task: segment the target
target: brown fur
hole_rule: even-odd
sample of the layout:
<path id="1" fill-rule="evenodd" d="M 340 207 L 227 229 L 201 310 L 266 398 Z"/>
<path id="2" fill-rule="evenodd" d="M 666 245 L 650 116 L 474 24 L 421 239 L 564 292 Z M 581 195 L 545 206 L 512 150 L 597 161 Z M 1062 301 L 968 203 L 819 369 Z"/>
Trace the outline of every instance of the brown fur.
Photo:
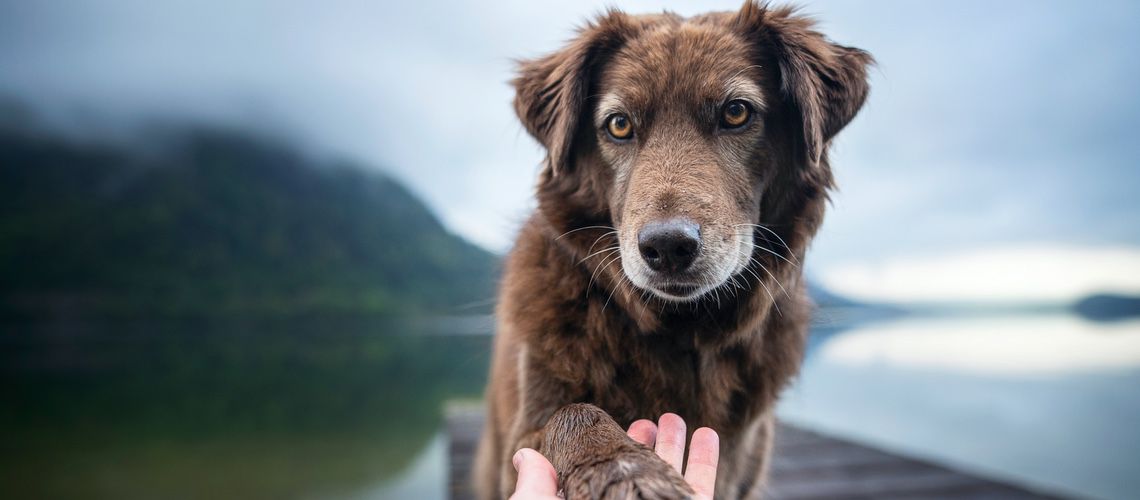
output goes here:
<path id="1" fill-rule="evenodd" d="M 653 450 L 632 440 L 605 412 L 593 405 L 580 403 L 565 406 L 550 417 L 543 431 L 544 438 L 539 451 L 549 459 L 557 472 L 559 484 L 567 500 L 598 498 L 604 500 L 651 499 L 670 500 L 689 498 L 695 493 L 675 469 L 655 454 Z"/>
<path id="2" fill-rule="evenodd" d="M 509 457 L 520 447 L 539 447 L 548 418 L 568 403 L 589 402 L 606 411 L 623 427 L 635 420 L 674 411 L 694 428 L 708 425 L 722 436 L 718 498 L 756 498 L 761 495 L 777 395 L 799 369 L 810 312 L 799 262 L 821 222 L 832 178 L 827 152 L 830 140 L 853 118 L 867 96 L 866 67 L 873 62 L 866 52 L 832 43 L 812 29 L 812 22 L 787 8 L 774 9 L 749 1 L 739 12 L 708 14 L 687 19 L 668 13 L 635 17 L 611 10 L 586 27 L 562 51 L 520 64 L 515 108 L 526 129 L 549 151 L 537 188 L 538 209 L 522 229 L 506 264 L 497 316 L 499 322 L 488 390 L 488 420 L 479 451 L 476 478 L 481 498 L 508 496 L 516 479 Z M 670 279 L 647 272 L 637 254 L 637 231 L 646 223 L 677 215 L 701 224 L 702 255 L 686 279 L 711 288 L 697 300 L 669 301 L 654 288 Z M 754 124 L 728 133 L 715 125 L 727 82 L 743 83 L 739 93 L 755 104 Z M 636 130 L 633 140 L 621 145 L 606 137 L 600 107 L 614 104 L 628 112 Z"/>

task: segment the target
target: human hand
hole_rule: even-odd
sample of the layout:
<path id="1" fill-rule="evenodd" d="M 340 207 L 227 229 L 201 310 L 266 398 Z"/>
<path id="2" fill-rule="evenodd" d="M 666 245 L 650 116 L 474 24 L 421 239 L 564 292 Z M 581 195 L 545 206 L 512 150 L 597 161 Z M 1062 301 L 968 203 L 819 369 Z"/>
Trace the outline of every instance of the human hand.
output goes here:
<path id="1" fill-rule="evenodd" d="M 685 448 L 686 424 L 678 415 L 667 413 L 661 416 L 657 424 L 645 419 L 636 421 L 628 428 L 627 435 L 634 440 L 655 450 L 656 454 L 679 473 L 683 473 L 685 481 L 692 487 L 696 494 L 695 499 L 709 500 L 713 498 L 719 454 L 719 437 L 711 428 L 700 428 L 695 431 L 690 444 L 688 464 L 682 470 Z M 557 475 L 554 468 L 546 457 L 531 448 L 522 448 L 513 456 L 512 463 L 519 474 L 512 500 L 545 500 L 558 499 Z"/>

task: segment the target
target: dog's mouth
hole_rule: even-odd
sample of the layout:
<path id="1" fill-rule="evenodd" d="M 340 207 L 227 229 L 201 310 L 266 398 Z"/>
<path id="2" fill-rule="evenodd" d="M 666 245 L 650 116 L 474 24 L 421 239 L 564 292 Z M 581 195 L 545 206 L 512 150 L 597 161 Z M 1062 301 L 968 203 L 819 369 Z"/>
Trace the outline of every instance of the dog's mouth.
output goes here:
<path id="1" fill-rule="evenodd" d="M 700 294 L 702 287 L 692 284 L 674 284 L 670 283 L 656 288 L 658 292 L 677 300 L 686 300 L 694 298 Z"/>
<path id="2" fill-rule="evenodd" d="M 657 284 L 653 284 L 643 287 L 658 297 L 673 302 L 688 302 L 697 300 L 719 286 L 718 284 L 712 284 L 700 282 L 677 281 L 672 280 Z"/>

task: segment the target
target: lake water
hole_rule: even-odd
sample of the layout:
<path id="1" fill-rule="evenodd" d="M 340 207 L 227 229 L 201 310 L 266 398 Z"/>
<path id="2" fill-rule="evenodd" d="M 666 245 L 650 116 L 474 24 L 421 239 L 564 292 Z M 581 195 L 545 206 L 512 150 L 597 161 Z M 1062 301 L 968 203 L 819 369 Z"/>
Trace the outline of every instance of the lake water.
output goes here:
<path id="1" fill-rule="evenodd" d="M 0 380 L 5 402 L 0 408 L 0 498 L 219 498 L 442 499 L 447 471 L 441 409 L 446 400 L 479 398 L 489 357 L 490 337 L 471 333 L 485 329 L 486 320 L 405 321 L 312 319 L 255 321 L 10 324 L 0 326 Z M 817 330 L 802 375 L 780 404 L 783 418 L 817 429 L 1006 478 L 1098 498 L 1136 498 L 1140 480 L 1140 322 L 1090 323 L 1068 315 L 1011 317 L 898 319 L 848 328 L 826 327 Z"/>
<path id="2" fill-rule="evenodd" d="M 784 395 L 779 414 L 805 426 L 959 467 L 1083 497 L 1102 498 L 1140 498 L 1140 321 L 1093 323 L 1066 314 L 1018 317 L 907 319 L 867 325 L 837 333 L 815 348 L 806 361 L 799 382 Z"/>

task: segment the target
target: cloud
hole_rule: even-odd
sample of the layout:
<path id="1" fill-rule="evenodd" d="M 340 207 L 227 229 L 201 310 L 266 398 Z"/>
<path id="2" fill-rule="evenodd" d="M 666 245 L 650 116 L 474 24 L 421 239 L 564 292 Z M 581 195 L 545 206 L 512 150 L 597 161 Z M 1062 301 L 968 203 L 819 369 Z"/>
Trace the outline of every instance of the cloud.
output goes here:
<path id="1" fill-rule="evenodd" d="M 833 291 L 863 300 L 907 304 L 954 303 L 981 304 L 1009 304 L 1028 303 L 1068 304 L 1094 293 L 1115 293 L 1140 295 L 1140 249 L 1131 247 L 1089 249 L 1075 246 L 1023 245 L 977 249 L 961 253 L 893 258 L 879 261 L 859 261 L 826 268 L 819 278 L 823 285 Z"/>
<path id="2" fill-rule="evenodd" d="M 939 321 L 926 319 L 878 324 L 844 333 L 825 343 L 819 356 L 827 362 L 851 366 L 879 365 L 904 369 L 1008 377 L 1038 377 L 1080 373 L 1128 372 L 1140 368 L 1140 321 L 1105 324 L 1090 323 L 1071 316 L 1008 317 L 1006 318 L 950 319 Z"/>

